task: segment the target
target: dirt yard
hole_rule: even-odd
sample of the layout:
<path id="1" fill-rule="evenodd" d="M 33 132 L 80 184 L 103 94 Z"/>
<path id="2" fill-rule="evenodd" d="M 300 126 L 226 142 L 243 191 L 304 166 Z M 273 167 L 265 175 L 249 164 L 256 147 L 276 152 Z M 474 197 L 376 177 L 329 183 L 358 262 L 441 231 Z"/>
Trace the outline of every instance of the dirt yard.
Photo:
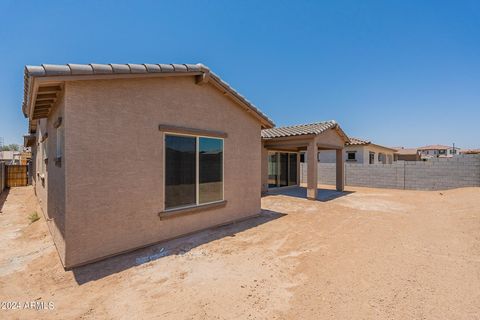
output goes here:
<path id="1" fill-rule="evenodd" d="M 469 188 L 438 192 L 430 192 L 353 188 L 340 196 L 334 192 L 322 191 L 327 197 L 320 201 L 311 201 L 292 195 L 272 195 L 262 198 L 264 213 L 259 217 L 244 222 L 210 230 L 67 272 L 62 268 L 42 214 L 38 207 L 31 187 L 12 189 L 0 196 L 0 302 L 36 302 L 51 306 L 42 310 L 0 310 L 0 319 L 52 318 L 65 319 L 313 319 L 480 319 L 480 188 Z M 31 225 L 27 217 L 36 210 L 42 218 Z"/>

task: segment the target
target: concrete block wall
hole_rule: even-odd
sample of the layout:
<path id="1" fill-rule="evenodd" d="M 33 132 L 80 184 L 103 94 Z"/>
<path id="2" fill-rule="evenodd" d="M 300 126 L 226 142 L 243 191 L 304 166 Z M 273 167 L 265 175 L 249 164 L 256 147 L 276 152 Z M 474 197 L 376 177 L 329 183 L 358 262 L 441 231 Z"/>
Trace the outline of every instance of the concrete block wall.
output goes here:
<path id="1" fill-rule="evenodd" d="M 345 184 L 352 186 L 421 190 L 440 190 L 464 187 L 476 187 L 480 186 L 480 155 L 461 155 L 453 158 L 434 158 L 427 161 L 420 161 L 410 162 L 398 161 L 391 164 L 357 164 L 345 163 Z M 319 163 L 318 178 L 318 182 L 322 184 L 335 185 L 335 164 L 331 163 Z M 306 163 L 301 163 L 301 183 L 306 182 Z"/>
<path id="2" fill-rule="evenodd" d="M 5 167 L 4 163 L 2 162 L 0 162 L 0 193 L 4 190 L 6 186 Z"/>

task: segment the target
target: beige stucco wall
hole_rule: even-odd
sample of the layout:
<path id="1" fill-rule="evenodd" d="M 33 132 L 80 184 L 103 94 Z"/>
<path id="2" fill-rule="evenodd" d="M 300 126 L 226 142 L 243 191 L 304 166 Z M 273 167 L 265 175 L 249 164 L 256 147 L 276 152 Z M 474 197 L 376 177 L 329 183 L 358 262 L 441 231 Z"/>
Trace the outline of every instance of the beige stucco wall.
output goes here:
<path id="1" fill-rule="evenodd" d="M 394 151 L 380 146 L 370 144 L 370 145 L 363 146 L 362 153 L 363 151 L 363 163 L 369 164 L 369 153 L 374 151 L 375 155 L 375 160 L 374 164 L 382 164 L 382 162 L 378 160 L 378 154 L 381 153 L 385 154 L 385 156 L 391 156 L 392 162 L 393 162 L 394 155 Z M 387 159 L 387 163 L 388 165 L 388 161 Z"/>
<path id="2" fill-rule="evenodd" d="M 211 85 L 196 85 L 193 77 L 167 77 L 169 78 L 78 81 L 65 83 L 65 112 L 66 200 L 67 212 L 65 265 L 70 267 L 128 250 L 202 229 L 254 215 L 260 213 L 261 160 L 260 123 L 235 103 Z M 158 130 L 159 123 L 192 128 L 222 131 L 229 135 L 224 142 L 224 190 L 227 203 L 225 207 L 160 221 L 158 215 L 164 208 L 163 133 Z"/>
<path id="3" fill-rule="evenodd" d="M 268 191 L 268 149 L 264 147 L 264 143 L 262 140 L 261 155 L 261 175 L 262 179 L 261 184 L 261 192 L 264 193 Z"/>
<path id="4" fill-rule="evenodd" d="M 389 149 L 384 148 L 380 146 L 373 145 L 360 145 L 346 146 L 344 149 L 345 158 L 345 162 L 361 164 L 365 163 L 368 164 L 369 162 L 369 153 L 374 151 L 375 155 L 375 164 L 382 164 L 378 160 L 378 153 L 382 153 L 386 155 L 390 155 L 393 163 L 394 157 L 394 151 Z M 334 150 L 321 150 L 319 158 L 321 163 L 335 163 L 336 156 Z M 356 161 L 347 161 L 347 152 L 352 152 L 350 151 L 354 151 L 357 153 L 356 157 Z"/>
<path id="5" fill-rule="evenodd" d="M 60 96 L 59 100 L 46 119 L 40 119 L 37 128 L 37 133 L 36 146 L 32 155 L 34 163 L 33 168 L 32 180 L 39 203 L 45 217 L 62 262 L 65 262 L 65 168 L 63 163 L 59 166 L 55 164 L 56 152 L 56 130 L 53 125 L 58 118 L 63 116 L 65 107 L 63 96 Z M 43 156 L 41 144 L 42 139 L 48 132 L 48 137 L 45 141 L 47 142 L 47 152 L 48 162 L 45 167 L 46 171 L 42 176 L 42 166 Z"/>

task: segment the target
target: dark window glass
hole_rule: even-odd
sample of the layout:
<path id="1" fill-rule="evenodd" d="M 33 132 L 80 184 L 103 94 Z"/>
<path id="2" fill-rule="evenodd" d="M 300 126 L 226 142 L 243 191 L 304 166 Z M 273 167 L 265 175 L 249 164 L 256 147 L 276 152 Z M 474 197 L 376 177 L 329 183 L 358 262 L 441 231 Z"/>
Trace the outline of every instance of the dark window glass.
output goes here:
<path id="1" fill-rule="evenodd" d="M 199 137 L 199 203 L 206 203 L 223 200 L 223 140 L 219 139 Z"/>
<path id="2" fill-rule="evenodd" d="M 280 186 L 288 186 L 288 153 L 280 153 Z"/>
<path id="3" fill-rule="evenodd" d="M 355 160 L 356 158 L 356 153 L 354 152 L 348 152 L 347 155 L 347 159 L 350 160 Z"/>
<path id="4" fill-rule="evenodd" d="M 305 155 L 306 154 L 302 153 L 300 155 L 300 161 L 301 163 L 305 163 Z"/>
<path id="5" fill-rule="evenodd" d="M 289 185 L 296 185 L 297 183 L 297 155 L 296 153 L 292 153 L 290 154 L 289 155 Z"/>
<path id="6" fill-rule="evenodd" d="M 165 161 L 165 209 L 196 204 L 196 138 L 194 137 L 167 135 L 165 139 L 166 148 Z"/>
<path id="7" fill-rule="evenodd" d="M 268 155 L 268 184 L 269 188 L 277 187 L 278 181 L 278 168 L 277 153 L 273 153 Z"/>

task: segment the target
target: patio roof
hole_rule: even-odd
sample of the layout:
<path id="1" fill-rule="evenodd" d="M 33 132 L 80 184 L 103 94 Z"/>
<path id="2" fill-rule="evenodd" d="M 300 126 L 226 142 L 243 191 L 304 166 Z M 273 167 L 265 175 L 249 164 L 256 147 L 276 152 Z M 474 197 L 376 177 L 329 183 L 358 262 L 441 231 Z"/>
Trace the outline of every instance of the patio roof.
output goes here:
<path id="1" fill-rule="evenodd" d="M 270 129 L 262 129 L 261 134 L 262 139 L 270 139 L 288 137 L 308 135 L 317 135 L 326 131 L 330 129 L 336 129 L 346 142 L 350 141 L 347 135 L 345 134 L 336 121 L 332 120 L 327 121 L 319 122 L 308 124 L 304 124 L 288 126 L 272 128 Z"/>

